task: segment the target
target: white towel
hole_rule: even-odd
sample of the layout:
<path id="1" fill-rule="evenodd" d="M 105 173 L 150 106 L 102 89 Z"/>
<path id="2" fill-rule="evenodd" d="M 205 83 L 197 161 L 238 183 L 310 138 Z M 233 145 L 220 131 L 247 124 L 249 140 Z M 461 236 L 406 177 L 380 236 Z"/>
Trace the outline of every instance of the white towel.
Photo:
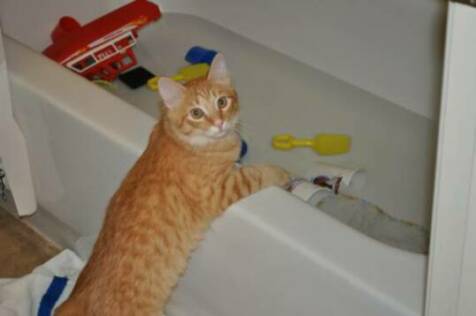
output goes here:
<path id="1" fill-rule="evenodd" d="M 82 268 L 84 263 L 76 254 L 69 250 L 64 250 L 59 254 L 43 264 L 34 269 L 32 273 L 17 279 L 0 279 L 0 316 L 36 316 L 38 313 L 40 302 L 47 291 L 55 276 L 68 278 L 66 285 L 55 305 L 58 306 L 68 297 Z"/>

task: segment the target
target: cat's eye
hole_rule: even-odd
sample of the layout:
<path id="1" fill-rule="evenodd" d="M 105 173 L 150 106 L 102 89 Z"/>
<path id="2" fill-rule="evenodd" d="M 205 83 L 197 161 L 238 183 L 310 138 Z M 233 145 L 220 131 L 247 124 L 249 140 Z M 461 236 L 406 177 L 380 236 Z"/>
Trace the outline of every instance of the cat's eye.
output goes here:
<path id="1" fill-rule="evenodd" d="M 193 119 L 198 119 L 202 118 L 205 114 L 203 110 L 199 108 L 194 108 L 190 110 L 190 114 Z"/>
<path id="2" fill-rule="evenodd" d="M 225 109 L 228 104 L 228 98 L 225 96 L 223 96 L 217 99 L 217 107 L 220 109 Z"/>

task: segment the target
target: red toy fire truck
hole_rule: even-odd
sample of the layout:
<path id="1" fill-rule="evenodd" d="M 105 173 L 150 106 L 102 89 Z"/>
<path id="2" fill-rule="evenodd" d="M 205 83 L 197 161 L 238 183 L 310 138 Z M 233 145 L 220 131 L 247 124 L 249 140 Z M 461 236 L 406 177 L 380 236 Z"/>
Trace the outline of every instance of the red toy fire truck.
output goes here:
<path id="1" fill-rule="evenodd" d="M 137 60 L 132 48 L 136 44 L 138 36 L 137 31 L 151 22 L 158 20 L 161 15 L 159 7 L 155 4 L 146 0 L 136 0 L 85 25 L 81 26 L 74 18 L 67 16 L 61 18 L 51 35 L 53 43 L 43 51 L 43 54 L 79 74 L 91 80 L 99 79 L 110 81 L 114 79 L 121 73 L 137 64 Z"/>

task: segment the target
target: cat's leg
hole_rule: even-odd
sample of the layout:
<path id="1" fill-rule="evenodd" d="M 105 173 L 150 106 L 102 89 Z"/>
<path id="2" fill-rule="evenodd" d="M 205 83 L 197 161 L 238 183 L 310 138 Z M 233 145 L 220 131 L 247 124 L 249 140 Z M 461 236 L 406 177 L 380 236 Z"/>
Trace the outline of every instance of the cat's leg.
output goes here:
<path id="1" fill-rule="evenodd" d="M 223 191 L 222 194 L 221 207 L 225 208 L 238 200 L 250 195 L 266 187 L 275 186 L 285 187 L 290 182 L 290 176 L 288 172 L 278 166 L 270 165 L 251 165 L 249 166 L 242 166 L 232 171 L 232 173 L 227 177 L 225 179 L 221 186 Z"/>
<path id="2" fill-rule="evenodd" d="M 283 187 L 287 185 L 290 180 L 290 176 L 288 172 L 282 168 L 278 166 L 272 165 L 266 165 L 261 165 L 243 166 L 235 172 L 242 172 L 244 177 L 251 181 L 255 181 L 258 186 L 255 190 L 251 190 L 250 194 L 270 186 L 278 186 Z"/>

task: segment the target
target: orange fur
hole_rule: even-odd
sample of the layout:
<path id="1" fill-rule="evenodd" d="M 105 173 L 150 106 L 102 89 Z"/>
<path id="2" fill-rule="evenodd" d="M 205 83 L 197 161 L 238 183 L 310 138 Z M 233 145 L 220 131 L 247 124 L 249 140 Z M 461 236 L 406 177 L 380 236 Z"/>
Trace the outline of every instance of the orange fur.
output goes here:
<path id="1" fill-rule="evenodd" d="M 211 137 L 210 142 L 200 145 L 187 143 L 187 136 L 202 133 L 214 124 L 214 120 L 221 119 L 229 122 L 238 116 L 239 108 L 236 94 L 230 85 L 216 82 L 209 76 L 208 80 L 199 80 L 191 83 L 184 89 L 180 99 L 180 105 L 173 108 L 163 107 L 161 119 L 152 131 L 147 148 L 130 171 L 110 201 L 102 228 L 89 261 L 81 273 L 70 298 L 56 310 L 55 316 L 73 316 L 96 315 L 106 316 L 137 315 L 162 315 L 164 307 L 178 279 L 185 269 L 189 255 L 212 220 L 218 216 L 232 203 L 267 186 L 287 184 L 288 174 L 280 168 L 266 165 L 236 167 L 234 161 L 238 158 L 240 139 L 232 129 L 221 137 Z M 206 109 L 210 116 L 199 121 L 190 119 L 189 110 L 198 103 Z M 214 107 L 216 95 L 229 95 L 231 104 L 223 111 L 216 111 Z"/>

